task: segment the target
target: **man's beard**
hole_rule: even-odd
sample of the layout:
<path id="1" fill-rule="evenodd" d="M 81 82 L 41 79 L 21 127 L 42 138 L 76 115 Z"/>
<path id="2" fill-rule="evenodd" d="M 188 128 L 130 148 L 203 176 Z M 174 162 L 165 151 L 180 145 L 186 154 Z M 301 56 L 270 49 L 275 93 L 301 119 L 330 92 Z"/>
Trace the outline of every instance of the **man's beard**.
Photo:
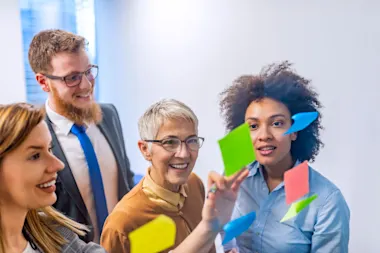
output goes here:
<path id="1" fill-rule="evenodd" d="M 97 124 L 101 122 L 102 118 L 102 112 L 100 107 L 94 100 L 90 107 L 85 109 L 79 108 L 72 104 L 65 101 L 60 97 L 56 88 L 52 86 L 51 88 L 54 101 L 58 113 L 76 124 L 82 125 L 85 123 L 93 123 Z"/>

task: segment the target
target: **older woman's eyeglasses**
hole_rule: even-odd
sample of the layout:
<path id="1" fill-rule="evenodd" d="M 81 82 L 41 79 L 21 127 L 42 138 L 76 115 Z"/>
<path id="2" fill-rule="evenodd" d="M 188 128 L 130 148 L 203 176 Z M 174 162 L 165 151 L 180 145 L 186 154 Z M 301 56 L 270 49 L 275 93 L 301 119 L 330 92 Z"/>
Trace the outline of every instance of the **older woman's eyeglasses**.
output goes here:
<path id="1" fill-rule="evenodd" d="M 85 71 L 83 72 L 79 72 L 67 75 L 67 76 L 62 77 L 45 74 L 43 75 L 50 79 L 55 80 L 59 80 L 64 81 L 67 86 L 70 87 L 74 87 L 80 84 L 82 80 L 84 74 L 87 79 L 87 80 L 91 82 L 92 81 L 97 77 L 98 73 L 98 66 L 96 65 L 91 65 L 91 67 Z"/>
<path id="2" fill-rule="evenodd" d="M 179 138 L 175 137 L 171 137 L 160 140 L 143 140 L 147 142 L 158 143 L 166 150 L 170 152 L 176 152 L 180 149 L 182 142 L 186 144 L 186 145 L 190 150 L 195 151 L 199 150 L 202 146 L 204 141 L 204 137 L 200 137 L 194 136 L 195 137 L 190 137 L 185 140 L 180 140 Z"/>

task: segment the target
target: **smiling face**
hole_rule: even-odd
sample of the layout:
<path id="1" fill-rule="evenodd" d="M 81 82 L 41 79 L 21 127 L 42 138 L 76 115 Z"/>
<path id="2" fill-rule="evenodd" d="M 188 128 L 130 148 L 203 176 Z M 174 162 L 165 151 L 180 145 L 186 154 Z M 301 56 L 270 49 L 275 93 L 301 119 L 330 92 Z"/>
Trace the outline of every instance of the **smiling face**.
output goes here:
<path id="1" fill-rule="evenodd" d="M 46 123 L 42 120 L 31 132 L 22 144 L 4 157 L 0 165 L 0 197 L 1 205 L 5 205 L 25 209 L 35 209 L 53 205 L 56 201 L 57 197 L 55 193 L 55 181 L 57 177 L 57 172 L 64 167 L 63 163 L 54 156 L 51 151 L 51 136 Z"/>
<path id="2" fill-rule="evenodd" d="M 193 143 L 197 141 L 197 131 L 193 122 L 185 119 L 169 119 L 164 121 L 164 122 L 159 129 L 156 139 L 159 140 L 163 140 L 167 141 L 163 143 L 151 143 L 150 149 L 147 142 L 143 141 L 139 141 L 139 147 L 146 160 L 150 161 L 152 165 L 150 174 L 154 182 L 163 187 L 169 190 L 176 192 L 182 184 L 186 183 L 193 169 L 198 156 L 198 150 L 192 150 L 187 146 L 193 146 Z M 172 144 L 170 140 L 173 137 L 183 141 L 187 140 L 188 144 L 182 142 L 176 151 L 169 151 L 163 146 Z"/>
<path id="3" fill-rule="evenodd" d="M 49 105 L 58 113 L 64 116 L 75 123 L 92 122 L 99 122 L 101 119 L 101 112 L 99 106 L 95 101 L 94 96 L 95 79 L 87 78 L 86 74 L 82 75 L 80 82 L 77 86 L 69 87 L 64 80 L 50 79 L 40 72 L 36 76 L 37 80 L 45 91 L 49 92 Z M 61 52 L 52 57 L 51 62 L 52 72 L 48 75 L 60 77 L 70 77 L 71 81 L 74 78 L 78 79 L 76 75 L 86 71 L 91 74 L 91 65 L 87 54 L 84 49 L 82 49 L 75 53 Z"/>
<path id="4" fill-rule="evenodd" d="M 258 162 L 266 167 L 275 169 L 278 168 L 283 169 L 292 165 L 293 163 L 290 151 L 292 141 L 296 140 L 297 134 L 293 133 L 289 135 L 283 135 L 290 127 L 292 123 L 290 113 L 287 107 L 283 104 L 272 99 L 265 98 L 258 101 L 253 101 L 247 108 L 245 116 L 245 121 L 250 125 L 251 136 L 254 146 L 256 154 L 256 158 Z"/>

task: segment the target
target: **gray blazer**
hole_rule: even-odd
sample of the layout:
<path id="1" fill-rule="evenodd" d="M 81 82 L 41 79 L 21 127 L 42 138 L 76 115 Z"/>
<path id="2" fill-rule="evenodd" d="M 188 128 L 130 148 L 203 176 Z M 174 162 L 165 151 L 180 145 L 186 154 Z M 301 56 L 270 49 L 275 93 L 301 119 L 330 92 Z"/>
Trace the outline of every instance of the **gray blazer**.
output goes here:
<path id="1" fill-rule="evenodd" d="M 107 253 L 106 250 L 99 245 L 95 243 L 92 242 L 86 243 L 80 239 L 79 239 L 78 235 L 66 227 L 61 226 L 57 228 L 57 230 L 64 238 L 68 242 L 62 248 L 61 252 L 64 253 Z M 33 244 L 38 250 L 39 251 L 43 253 L 49 253 L 47 252 L 43 252 L 38 246 Z"/>
<path id="2" fill-rule="evenodd" d="M 80 223 L 88 226 L 92 230 L 82 239 L 86 242 L 92 241 L 94 236 L 93 234 L 92 225 L 88 211 L 80 194 L 79 190 L 72 173 L 68 162 L 61 147 L 53 128 L 50 120 L 47 116 L 46 121 L 52 136 L 53 152 L 64 164 L 65 166 L 63 170 L 58 172 L 58 177 L 56 183 L 56 188 L 57 202 L 52 206 L 67 216 Z M 130 164 L 126 152 L 120 120 L 115 106 L 111 104 L 100 104 L 103 115 L 103 120 L 98 126 L 101 131 L 110 145 L 116 160 L 118 168 L 118 200 L 120 200 L 134 185 L 133 179 L 134 175 L 130 168 Z"/>

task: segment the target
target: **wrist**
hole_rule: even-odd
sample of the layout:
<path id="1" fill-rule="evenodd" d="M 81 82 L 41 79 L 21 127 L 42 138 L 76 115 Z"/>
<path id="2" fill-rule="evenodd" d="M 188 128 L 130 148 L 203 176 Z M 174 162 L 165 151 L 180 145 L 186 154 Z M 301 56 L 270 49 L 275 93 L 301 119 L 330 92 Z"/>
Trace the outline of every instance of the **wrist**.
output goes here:
<path id="1" fill-rule="evenodd" d="M 219 222 L 214 220 L 206 220 L 202 219 L 199 225 L 203 232 L 204 231 L 206 233 L 218 234 L 221 230 L 221 228 Z"/>

